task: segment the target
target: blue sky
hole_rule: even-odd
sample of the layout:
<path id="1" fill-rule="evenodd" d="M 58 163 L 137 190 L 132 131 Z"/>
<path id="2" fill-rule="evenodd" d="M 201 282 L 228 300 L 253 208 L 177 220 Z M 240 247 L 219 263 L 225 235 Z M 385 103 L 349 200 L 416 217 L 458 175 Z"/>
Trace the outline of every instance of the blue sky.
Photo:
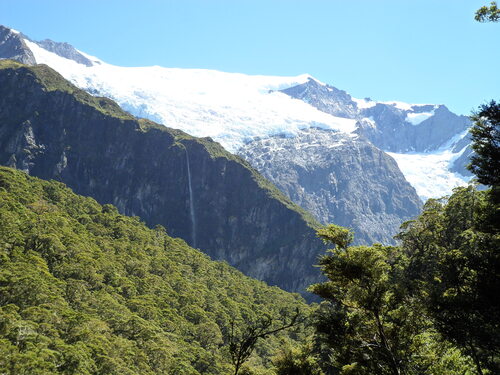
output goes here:
<path id="1" fill-rule="evenodd" d="M 370 97 L 376 100 L 399 100 L 414 103 L 443 103 L 456 112 L 466 114 L 487 100 L 500 98 L 500 24 L 481 24 L 472 20 L 475 10 L 490 0 L 226 0 L 144 0 L 140 1 L 114 0 L 0 0 L 0 23 L 23 32 L 34 39 L 50 39 L 69 42 L 79 49 L 115 65 L 134 66 L 157 65 L 169 67 L 204 68 L 252 74 L 293 75 L 308 73 L 323 81 L 345 90 L 357 97 Z"/>

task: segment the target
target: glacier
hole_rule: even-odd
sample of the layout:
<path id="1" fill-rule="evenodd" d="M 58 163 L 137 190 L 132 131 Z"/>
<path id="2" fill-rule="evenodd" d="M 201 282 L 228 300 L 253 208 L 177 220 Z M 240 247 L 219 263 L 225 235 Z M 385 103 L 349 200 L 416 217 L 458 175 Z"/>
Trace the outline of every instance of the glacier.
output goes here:
<path id="1" fill-rule="evenodd" d="M 236 152 L 240 146 L 253 138 L 280 134 L 294 136 L 300 130 L 311 126 L 351 133 L 357 128 L 354 120 L 331 116 L 320 111 L 299 100 L 292 100 L 277 90 L 307 81 L 310 77 L 306 74 L 294 77 L 255 76 L 201 69 L 164 68 L 159 66 L 145 67 L 121 67 L 108 64 L 93 58 L 97 64 L 87 67 L 47 51 L 31 41 L 24 40 L 35 56 L 37 63 L 47 64 L 79 87 L 91 93 L 112 98 L 124 108 L 136 116 L 145 117 L 173 128 L 177 128 L 197 137 L 210 137 L 219 142 L 231 152 Z"/>

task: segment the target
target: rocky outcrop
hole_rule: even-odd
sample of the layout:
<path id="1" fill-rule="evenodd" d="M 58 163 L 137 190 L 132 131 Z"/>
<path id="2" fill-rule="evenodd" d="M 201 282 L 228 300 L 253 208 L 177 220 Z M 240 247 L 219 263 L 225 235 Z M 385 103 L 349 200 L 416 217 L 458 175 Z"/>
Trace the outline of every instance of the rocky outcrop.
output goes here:
<path id="1" fill-rule="evenodd" d="M 55 42 L 49 39 L 46 39 L 42 41 L 36 41 L 35 43 L 46 50 L 54 53 L 60 56 L 74 61 L 80 64 L 84 65 L 88 67 L 93 65 L 92 61 L 77 50 L 71 45 L 67 43 L 63 42 Z"/>
<path id="2" fill-rule="evenodd" d="M 389 244 L 394 242 L 393 238 L 402 222 L 419 214 L 421 203 L 414 188 L 408 183 L 392 158 L 360 137 L 353 137 L 342 133 L 318 129 L 309 129 L 293 138 L 277 137 L 251 142 L 240 150 L 240 154 L 295 202 L 311 213 L 322 223 L 334 223 L 353 228 L 357 243 L 370 244 L 377 242 Z"/>
<path id="3" fill-rule="evenodd" d="M 453 113 L 444 105 L 407 105 L 400 103 L 387 103 L 373 102 L 368 99 L 362 100 L 354 99 L 347 93 L 332 86 L 320 83 L 310 78 L 308 82 L 280 91 L 290 96 L 305 101 L 320 110 L 335 116 L 349 118 L 358 120 L 358 134 L 362 135 L 379 148 L 385 151 L 398 152 L 423 152 L 435 150 L 444 145 L 454 137 L 463 133 L 470 127 L 470 120 L 465 116 L 459 116 Z"/>
<path id="4" fill-rule="evenodd" d="M 48 51 L 52 52 L 60 56 L 86 66 L 91 66 L 95 63 L 81 53 L 71 45 L 67 43 L 55 42 L 49 39 L 46 39 L 42 41 L 35 41 L 23 34 L 15 31 L 0 24 L 0 59 L 11 59 L 29 65 L 34 65 L 37 63 L 33 53 L 25 43 L 25 39 L 34 43 Z"/>
<path id="5" fill-rule="evenodd" d="M 10 61 L 2 61 L 0 67 L 0 163 L 23 170 L 37 177 L 62 181 L 79 194 L 93 197 L 101 203 L 113 203 L 123 214 L 140 216 L 150 226 L 160 224 L 166 227 L 169 234 L 183 238 L 216 259 L 224 259 L 247 274 L 290 291 L 300 291 L 319 278 L 319 271 L 313 266 L 324 249 L 323 244 L 315 237 L 315 222 L 240 158 L 228 153 L 218 144 L 208 139 L 197 139 L 177 130 L 167 128 L 145 120 L 138 120 L 122 110 L 109 99 L 93 97 L 71 85 L 58 74 L 46 66 L 27 67 Z"/>
<path id="6" fill-rule="evenodd" d="M 470 126 L 470 120 L 465 116 L 459 116 L 449 111 L 447 107 L 443 105 L 436 106 L 432 105 L 413 105 L 411 111 L 405 110 L 386 104 L 376 104 L 375 106 L 361 111 L 361 116 L 372 119 L 376 125 L 360 126 L 358 131 L 368 139 L 376 146 L 386 151 L 397 152 L 423 152 L 435 150 L 444 145 L 453 138 L 465 132 Z M 413 124 L 408 121 L 408 114 L 416 116 L 424 113 L 433 114 L 418 124 Z"/>
<path id="7" fill-rule="evenodd" d="M 352 118 L 356 118 L 359 111 L 357 105 L 349 94 L 332 86 L 320 83 L 310 77 L 306 83 L 294 86 L 280 91 L 294 98 L 302 100 L 322 111 L 339 117 Z"/>
<path id="8" fill-rule="evenodd" d="M 0 59 L 12 59 L 20 62 L 25 64 L 32 65 L 36 63 L 34 55 L 23 40 L 23 36 L 21 34 L 1 25 L 0 26 Z"/>

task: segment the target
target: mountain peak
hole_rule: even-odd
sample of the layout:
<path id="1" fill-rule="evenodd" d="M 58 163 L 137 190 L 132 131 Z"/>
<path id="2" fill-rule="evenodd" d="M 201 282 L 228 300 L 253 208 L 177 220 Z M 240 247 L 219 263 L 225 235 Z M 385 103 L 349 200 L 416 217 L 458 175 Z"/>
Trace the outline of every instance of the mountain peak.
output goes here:
<path id="1" fill-rule="evenodd" d="M 358 110 L 356 103 L 353 101 L 351 96 L 345 91 L 336 88 L 327 84 L 320 82 L 310 76 L 306 82 L 280 91 L 291 97 L 302 100 L 316 108 L 331 115 L 346 118 L 352 119 L 356 118 Z"/>
<path id="2" fill-rule="evenodd" d="M 2 25 L 0 25 L 0 59 L 12 59 L 28 65 L 33 65 L 37 63 L 33 54 L 24 41 L 23 34 L 17 31 Z"/>
<path id="3" fill-rule="evenodd" d="M 40 41 L 35 41 L 18 31 L 2 25 L 0 25 L 0 59 L 12 59 L 28 65 L 34 65 L 38 63 L 33 52 L 26 41 L 34 43 L 40 47 L 61 57 L 71 60 L 88 67 L 93 66 L 95 62 L 92 61 L 82 53 L 68 43 L 64 42 L 57 42 L 47 39 Z"/>
<path id="4" fill-rule="evenodd" d="M 60 56 L 74 61 L 85 66 L 89 67 L 94 65 L 94 63 L 75 48 L 68 43 L 64 42 L 56 42 L 49 39 L 47 39 L 40 41 L 33 41 L 38 45 L 46 50 L 54 53 Z"/>

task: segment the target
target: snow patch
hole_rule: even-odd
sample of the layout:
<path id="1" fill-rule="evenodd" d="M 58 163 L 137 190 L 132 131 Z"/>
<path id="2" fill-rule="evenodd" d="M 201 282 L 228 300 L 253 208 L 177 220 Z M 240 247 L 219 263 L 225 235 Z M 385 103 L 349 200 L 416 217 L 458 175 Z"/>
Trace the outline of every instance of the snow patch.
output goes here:
<path id="1" fill-rule="evenodd" d="M 431 117 L 435 114 L 434 110 L 430 112 L 427 112 L 417 113 L 413 112 L 407 113 L 407 115 L 405 121 L 415 126 L 418 125 Z"/>
<path id="2" fill-rule="evenodd" d="M 373 107 L 377 104 L 377 102 L 369 100 L 364 99 L 360 99 L 351 97 L 352 100 L 356 103 L 358 108 L 361 109 L 365 109 Z"/>
<path id="3" fill-rule="evenodd" d="M 457 135 L 437 150 L 433 152 L 425 153 L 400 153 L 386 152 L 395 159 L 408 182 L 416 189 L 417 193 L 424 202 L 430 198 L 439 198 L 450 194 L 453 188 L 466 185 L 470 182 L 470 177 L 466 177 L 456 172 L 449 171 L 453 162 L 465 151 L 466 147 L 454 154 L 451 150 L 453 145 L 466 135 L 468 131 Z"/>
<path id="4" fill-rule="evenodd" d="M 364 119 L 372 128 L 376 128 L 376 122 L 372 116 L 368 116 L 370 117 L 364 118 Z"/>
<path id="5" fill-rule="evenodd" d="M 403 102 L 395 101 L 387 101 L 385 102 L 380 102 L 381 104 L 385 104 L 393 106 L 398 109 L 409 111 L 413 109 L 411 108 L 416 104 L 411 104 Z"/>

